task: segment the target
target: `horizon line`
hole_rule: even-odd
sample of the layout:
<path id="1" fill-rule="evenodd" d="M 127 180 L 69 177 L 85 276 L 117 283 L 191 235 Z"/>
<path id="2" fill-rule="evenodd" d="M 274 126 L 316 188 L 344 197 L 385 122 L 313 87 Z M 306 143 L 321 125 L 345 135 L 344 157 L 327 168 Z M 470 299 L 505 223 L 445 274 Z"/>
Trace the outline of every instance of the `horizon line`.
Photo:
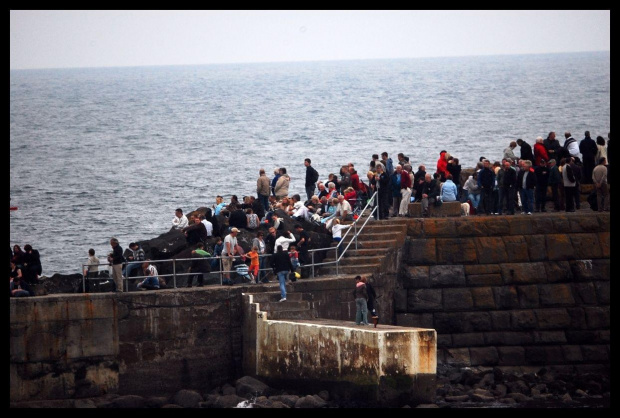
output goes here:
<path id="1" fill-rule="evenodd" d="M 444 58 L 456 58 L 479 57 L 538 55 L 582 54 L 585 53 L 610 53 L 610 50 L 586 50 L 584 51 L 539 52 L 531 53 L 500 53 L 486 54 L 464 55 L 427 56 L 413 57 L 394 57 L 372 58 L 325 59 L 320 59 L 269 61 L 252 61 L 201 63 L 169 64 L 118 65 L 90 66 L 64 67 L 34 67 L 10 68 L 10 71 L 63 70 L 80 69 L 107 69 L 130 68 L 155 67 L 178 67 L 201 66 L 238 65 L 261 64 L 285 64 L 308 63 L 331 62 L 362 61 L 395 60 L 433 59 Z"/>

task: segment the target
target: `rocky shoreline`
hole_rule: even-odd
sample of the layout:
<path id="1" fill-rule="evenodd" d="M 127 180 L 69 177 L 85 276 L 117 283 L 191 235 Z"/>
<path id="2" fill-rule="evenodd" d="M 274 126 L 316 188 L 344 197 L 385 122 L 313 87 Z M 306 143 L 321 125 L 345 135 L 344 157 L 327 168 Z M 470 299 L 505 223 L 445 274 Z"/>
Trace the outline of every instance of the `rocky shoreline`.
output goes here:
<path id="1" fill-rule="evenodd" d="M 415 405 L 403 404 L 401 408 L 572 408 L 605 409 L 610 408 L 610 373 L 587 373 L 579 374 L 549 370 L 543 367 L 534 372 L 507 372 L 497 368 L 474 368 L 439 365 L 437 371 L 437 389 L 434 403 Z M 361 408 L 374 406 L 360 399 L 354 400 L 334 399 L 326 389 L 315 393 L 304 393 L 273 388 L 255 378 L 245 376 L 235 381 L 203 392 L 194 390 L 183 389 L 172 395 L 166 396 L 159 395 L 147 397 L 114 394 L 93 398 L 41 401 L 11 402 L 10 408 L 296 408 Z"/>

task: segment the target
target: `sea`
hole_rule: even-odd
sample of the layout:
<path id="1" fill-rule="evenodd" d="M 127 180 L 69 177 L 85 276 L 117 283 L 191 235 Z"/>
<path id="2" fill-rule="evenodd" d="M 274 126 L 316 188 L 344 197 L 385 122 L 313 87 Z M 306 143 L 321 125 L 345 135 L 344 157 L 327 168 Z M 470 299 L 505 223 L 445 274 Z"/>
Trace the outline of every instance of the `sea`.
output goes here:
<path id="1" fill-rule="evenodd" d="M 79 273 L 91 247 L 103 261 L 110 250 L 109 239 L 116 236 L 124 249 L 131 242 L 151 239 L 169 231 L 176 207 L 187 213 L 200 207 L 213 206 L 216 195 L 241 197 L 254 194 L 260 167 L 272 178 L 274 168 L 285 167 L 291 178 L 290 194 L 298 193 L 304 198 L 305 158 L 309 158 L 323 180 L 351 161 L 364 179 L 372 155 L 386 151 L 395 162 L 400 151 L 407 155 L 415 170 L 421 163 L 433 172 L 441 149 L 458 158 L 463 168 L 474 167 L 481 156 L 498 161 L 511 141 L 521 137 L 532 146 L 537 138 L 555 130 L 562 144 L 565 130 L 581 141 L 586 130 L 606 138 L 610 128 L 610 52 L 604 52 L 281 63 L 24 70 L 10 70 L 10 204 L 19 208 L 10 212 L 10 246 L 30 244 L 40 252 L 44 276 Z"/>

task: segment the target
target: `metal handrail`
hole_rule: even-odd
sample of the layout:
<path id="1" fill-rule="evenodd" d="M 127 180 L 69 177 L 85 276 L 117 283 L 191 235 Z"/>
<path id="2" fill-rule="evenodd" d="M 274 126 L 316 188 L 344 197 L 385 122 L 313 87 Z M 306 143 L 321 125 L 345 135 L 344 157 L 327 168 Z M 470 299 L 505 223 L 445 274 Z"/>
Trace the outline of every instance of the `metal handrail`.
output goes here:
<path id="1" fill-rule="evenodd" d="M 368 209 L 379 197 L 376 191 L 368 200 L 357 219 L 353 220 L 352 227 L 348 228 L 336 246 L 308 250 L 311 255 L 311 265 L 306 264 L 301 267 L 311 267 L 311 277 L 315 278 L 315 267 L 334 264 L 336 265 L 336 275 L 339 275 L 339 262 L 354 241 L 355 243 L 355 249 L 358 249 L 358 237 L 373 215 L 377 212 L 379 208 L 378 204 L 374 206 L 359 229 L 357 225 L 361 220 Z M 176 262 L 191 261 L 196 261 L 196 258 L 185 258 L 181 259 L 175 258 L 174 259 L 156 260 L 148 260 L 150 264 L 172 262 L 172 273 L 166 274 L 158 274 L 158 277 L 173 277 L 173 287 L 177 289 L 176 276 L 188 276 L 198 274 L 194 272 L 177 273 L 176 268 Z M 336 250 L 336 260 L 317 263 L 314 262 L 315 253 L 319 251 L 329 251 Z M 220 267 L 218 272 L 220 277 L 220 285 L 223 285 L 223 277 L 224 273 L 236 273 L 235 269 L 224 271 L 222 268 L 222 256 L 201 257 L 200 260 L 207 262 L 216 259 L 219 261 Z M 82 289 L 85 294 L 86 290 L 86 280 L 102 280 L 99 278 L 89 278 L 83 272 L 94 264 L 82 264 Z M 128 291 L 128 280 L 143 279 L 150 276 L 141 276 L 123 277 L 124 288 Z M 339 248 L 343 245 L 345 239 L 349 234 L 351 230 L 355 230 L 352 238 L 344 248 L 344 250 L 338 255 Z M 98 263 L 97 267 L 103 266 L 110 267 L 111 263 Z M 273 254 L 260 254 L 259 258 L 271 257 Z M 125 265 L 132 263 L 144 263 L 144 261 L 131 261 L 123 263 Z M 261 271 L 270 271 L 272 268 L 267 268 L 259 269 L 259 275 Z M 240 259 L 245 256 L 236 255 L 234 259 Z"/>

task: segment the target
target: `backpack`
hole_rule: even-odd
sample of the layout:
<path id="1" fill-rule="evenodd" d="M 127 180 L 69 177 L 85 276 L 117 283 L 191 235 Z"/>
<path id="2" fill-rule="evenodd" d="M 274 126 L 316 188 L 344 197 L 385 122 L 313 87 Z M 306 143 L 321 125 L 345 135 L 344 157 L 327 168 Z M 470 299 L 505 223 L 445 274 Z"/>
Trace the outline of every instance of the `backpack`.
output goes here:
<path id="1" fill-rule="evenodd" d="M 253 213 L 249 215 L 247 215 L 248 223 L 248 228 L 253 229 L 255 229 L 259 227 L 260 220 L 259 219 L 257 214 Z"/>
<path id="2" fill-rule="evenodd" d="M 572 183 L 576 181 L 573 171 L 569 164 L 565 164 L 564 168 L 566 171 L 567 176 L 568 180 Z"/>

